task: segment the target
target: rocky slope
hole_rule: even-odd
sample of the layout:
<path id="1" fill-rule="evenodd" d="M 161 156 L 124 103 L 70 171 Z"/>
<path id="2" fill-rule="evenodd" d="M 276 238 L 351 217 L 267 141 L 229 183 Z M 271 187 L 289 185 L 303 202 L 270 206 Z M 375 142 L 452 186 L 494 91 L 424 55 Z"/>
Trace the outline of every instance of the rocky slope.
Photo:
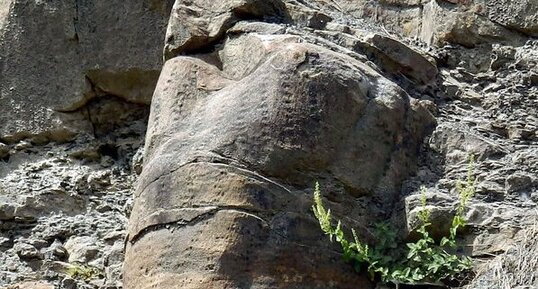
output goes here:
<path id="1" fill-rule="evenodd" d="M 358 228 L 363 238 L 369 239 L 368 226 L 390 219 L 404 239 L 414 227 L 420 185 L 426 186 L 436 235 L 445 232 L 457 200 L 456 181 L 466 176 L 468 155 L 474 154 L 478 188 L 467 214 L 470 224 L 462 239 L 467 253 L 475 257 L 477 273 L 467 288 L 538 288 L 536 234 L 538 219 L 538 39 L 538 11 L 536 1 L 428 0 L 334 0 L 146 1 L 54 1 L 10 0 L 0 2 L 0 287 L 23 288 L 337 288 L 376 287 L 366 276 L 354 273 L 341 259 L 338 249 L 323 237 L 310 210 L 313 182 L 320 181 L 329 206 L 348 225 Z M 72 273 L 90 270 L 89 278 Z"/>

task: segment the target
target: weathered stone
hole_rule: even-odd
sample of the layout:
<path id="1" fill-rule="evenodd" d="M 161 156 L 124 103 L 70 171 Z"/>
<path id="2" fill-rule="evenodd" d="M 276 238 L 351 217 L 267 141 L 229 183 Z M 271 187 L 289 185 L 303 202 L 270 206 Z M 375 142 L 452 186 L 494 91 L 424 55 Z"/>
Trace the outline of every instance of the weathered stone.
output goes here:
<path id="1" fill-rule="evenodd" d="M 493 288 L 497 289 L 505 285 L 511 288 L 525 289 L 536 288 L 538 285 L 538 273 L 536 270 L 538 250 L 538 227 L 534 226 L 524 227 L 521 231 L 516 234 L 507 233 L 505 240 L 497 240 L 501 245 L 508 240 L 513 240 L 512 244 L 507 245 L 504 249 L 504 253 L 499 254 L 495 254 L 496 256 L 492 261 L 487 263 L 480 267 L 477 275 L 469 286 L 469 288 Z"/>
<path id="2" fill-rule="evenodd" d="M 69 254 L 62 244 L 59 240 L 55 240 L 46 251 L 47 258 L 50 259 L 56 259 L 63 260 L 67 258 Z"/>
<path id="3" fill-rule="evenodd" d="M 432 58 L 425 55 L 394 39 L 377 34 L 376 34 L 368 38 L 367 41 L 373 45 L 373 47 L 386 57 L 392 62 L 397 64 L 396 67 L 393 66 L 391 73 L 395 74 L 400 73 L 410 77 L 413 80 L 420 84 L 428 84 L 432 82 L 436 79 L 438 72 L 437 66 L 435 62 Z M 389 69 L 391 63 L 387 63 L 384 67 L 385 69 Z"/>
<path id="4" fill-rule="evenodd" d="M 9 203 L 2 202 L 1 204 L 0 202 L 0 220 L 10 220 L 14 218 L 15 216 L 15 207 L 13 204 Z M 0 189 L 0 193 L 5 194 L 5 192 L 1 191 L 1 187 Z"/>
<path id="5" fill-rule="evenodd" d="M 358 228 L 390 219 L 402 230 L 415 228 L 420 204 L 417 187 L 427 184 L 433 235 L 445 234 L 457 203 L 456 180 L 465 178 L 468 153 L 475 153 L 476 194 L 465 213 L 469 228 L 459 234 L 467 251 L 481 259 L 507 251 L 533 223 L 538 201 L 538 111 L 538 42 L 526 36 L 536 35 L 536 3 L 532 0 L 513 1 L 455 0 L 308 0 L 281 0 L 285 7 L 275 1 L 179 1 L 182 22 L 173 14 L 176 36 L 187 45 L 171 54 L 156 93 L 144 167 L 141 147 L 151 94 L 160 71 L 162 44 L 172 0 L 86 1 L 46 1 L 0 0 L 0 287 L 19 283 L 21 279 L 50 281 L 53 287 L 120 288 L 125 223 L 132 206 L 131 185 L 143 170 L 127 241 L 126 285 L 171 288 L 302 288 L 371 288 L 365 279 L 341 261 L 340 248 L 326 243 L 310 210 L 313 181 L 320 180 L 327 205 L 346 226 Z M 65 250 L 59 241 L 83 236 L 95 239 L 95 257 L 86 261 L 104 270 L 91 282 L 66 278 Z M 494 275 L 485 275 L 470 283 L 468 289 L 496 288 Z M 521 255 L 492 268 L 507 269 L 532 255 L 533 250 L 517 250 Z M 431 138 L 420 147 L 434 114 L 439 124 Z M 531 265 L 529 269 L 502 275 L 534 278 Z M 207 7 L 224 7 L 220 15 Z M 419 166 L 416 176 L 408 177 L 415 170 L 418 156 Z M 503 287 L 520 288 L 516 281 Z M 445 73 L 436 73 L 437 62 Z"/>
<path id="6" fill-rule="evenodd" d="M 289 14 L 291 19 L 295 25 L 307 27 L 314 29 L 321 30 L 326 28 L 327 24 L 333 20 L 333 18 L 326 14 L 318 10 L 310 9 L 304 6 L 289 4 L 291 3 L 286 3 L 286 8 Z"/>
<path id="7" fill-rule="evenodd" d="M 0 144 L 0 159 L 4 159 L 5 157 L 9 156 L 9 153 L 10 149 L 8 145 L 1 143 Z"/>
<path id="8" fill-rule="evenodd" d="M 450 163 L 465 163 L 471 153 L 478 158 L 483 158 L 491 156 L 503 154 L 506 151 L 501 147 L 481 136 L 473 133 L 465 128 L 465 126 L 457 125 L 440 124 L 433 133 L 430 142 L 431 147 L 440 153 L 443 153 Z"/>
<path id="9" fill-rule="evenodd" d="M 61 288 L 64 289 L 77 289 L 77 285 L 75 280 L 71 278 L 64 278 L 61 282 Z"/>
<path id="10" fill-rule="evenodd" d="M 430 211 L 430 232 L 434 237 L 447 236 L 451 225 L 457 203 L 455 199 L 449 195 L 431 190 L 427 190 L 425 196 L 427 203 L 425 208 L 422 207 L 421 200 L 423 196 L 420 194 L 415 194 L 405 198 L 405 203 L 407 227 L 408 232 L 412 232 L 419 228 L 421 222 L 418 217 L 418 213 L 425 209 Z"/>
<path id="11" fill-rule="evenodd" d="M 508 0 L 500 0 L 498 1 L 485 1 L 486 3 L 488 18 L 495 22 L 507 27 L 521 32 L 534 37 L 538 36 L 538 2 L 531 0 L 510 1 Z"/>
<path id="12" fill-rule="evenodd" d="M 2 249 L 4 250 L 11 247 L 13 244 L 12 240 L 11 240 L 8 238 L 4 237 L 0 237 L 0 249 Z"/>
<path id="13" fill-rule="evenodd" d="M 41 259 L 43 258 L 43 256 L 37 248 L 29 244 L 23 243 L 17 243 L 14 247 L 14 249 L 19 257 L 24 260 Z"/>
<path id="14" fill-rule="evenodd" d="M 417 37 L 420 33 L 422 10 L 422 6 L 430 0 L 384 0 L 380 1 L 354 0 L 338 1 L 340 7 L 346 12 L 357 18 L 364 19 L 368 19 L 375 23 L 379 23 L 392 31 L 396 31 L 400 34 L 409 37 Z M 398 6 L 398 10 L 393 8 Z"/>
<path id="15" fill-rule="evenodd" d="M 517 173 L 510 176 L 506 179 L 506 188 L 508 192 L 518 192 L 526 189 L 530 189 L 533 185 L 533 184 L 537 182 L 536 177 L 533 178 L 530 174 L 526 174 Z"/>
<path id="16" fill-rule="evenodd" d="M 373 1 L 359 0 L 345 0 L 340 2 L 339 7 L 358 18 L 369 19 L 376 23 L 380 23 L 391 31 L 412 38 L 419 38 L 429 44 L 440 44 L 448 42 L 455 43 L 470 47 L 483 43 L 510 42 L 521 42 L 520 32 L 530 35 L 537 35 L 537 4 L 531 0 L 516 1 L 450 0 L 439 1 L 405 0 Z"/>
<path id="17" fill-rule="evenodd" d="M 516 52 L 514 48 L 510 46 L 507 46 L 493 45 L 491 68 L 492 70 L 496 70 L 500 68 L 508 63 L 513 62 L 515 59 L 515 54 Z"/>
<path id="18" fill-rule="evenodd" d="M 237 23 L 227 31 L 227 34 L 232 36 L 236 34 L 251 33 L 255 32 L 256 33 L 267 35 L 278 34 L 282 34 L 286 32 L 286 27 L 280 24 L 255 21 L 241 21 Z"/>
<path id="19" fill-rule="evenodd" d="M 210 46 L 216 41 L 221 39 L 229 28 L 238 21 L 242 19 L 261 19 L 269 17 L 273 17 L 282 21 L 287 19 L 285 5 L 281 0 L 226 0 L 217 2 L 201 0 L 194 0 L 190 1 L 176 1 L 173 8 L 166 35 L 165 53 L 164 54 L 166 60 L 181 54 L 201 50 Z"/>
<path id="20" fill-rule="evenodd" d="M 69 255 L 69 263 L 87 264 L 90 261 L 94 259 L 99 251 L 96 245 L 97 241 L 96 238 L 90 237 L 72 237 L 66 242 L 64 246 L 67 251 Z"/>
<path id="21" fill-rule="evenodd" d="M 91 134 L 91 125 L 81 108 L 93 98 L 114 95 L 130 102 L 148 104 L 162 64 L 161 51 L 169 13 L 172 5 L 172 0 L 141 1 L 137 0 L 121 1 L 36 1 L 15 0 L 3 1 L 0 8 L 1 30 L 0 60 L 2 64 L 0 74 L 0 106 L 5 110 L 0 116 L 0 138 L 12 142 L 28 137 L 37 136 L 48 140 L 61 141 L 70 140 L 74 134 L 83 132 Z"/>
<path id="22" fill-rule="evenodd" d="M 472 47 L 479 44 L 497 41 L 520 41 L 521 39 L 519 35 L 496 23 L 489 20 L 488 18 L 477 13 L 472 9 L 480 9 L 476 7 L 455 9 L 443 5 L 436 1 L 432 1 L 424 5 L 424 9 L 421 24 L 422 29 L 420 35 L 421 39 L 429 44 L 438 43 L 444 43 L 448 42 L 453 43 L 460 44 L 467 47 Z"/>
<path id="23" fill-rule="evenodd" d="M 14 217 L 24 219 L 33 220 L 41 216 L 49 214 L 53 212 L 62 212 L 66 214 L 75 214 L 80 213 L 83 209 L 82 201 L 79 197 L 70 195 L 65 191 L 61 189 L 57 190 L 45 190 L 39 194 L 34 196 L 22 196 L 20 203 L 15 206 Z"/>

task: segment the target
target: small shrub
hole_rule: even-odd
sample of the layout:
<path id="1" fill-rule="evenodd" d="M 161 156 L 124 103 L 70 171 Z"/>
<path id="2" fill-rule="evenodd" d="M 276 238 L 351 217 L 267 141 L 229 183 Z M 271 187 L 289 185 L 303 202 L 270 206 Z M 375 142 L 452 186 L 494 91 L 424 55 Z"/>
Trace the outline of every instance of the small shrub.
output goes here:
<path id="1" fill-rule="evenodd" d="M 67 268 L 66 273 L 70 278 L 75 279 L 87 281 L 96 278 L 101 275 L 101 271 L 98 269 L 94 267 L 86 265 L 73 265 Z"/>
<path id="2" fill-rule="evenodd" d="M 352 239 L 346 237 L 340 220 L 335 227 L 332 222 L 331 211 L 326 209 L 323 204 L 319 185 L 317 182 L 314 193 L 314 203 L 313 210 L 323 232 L 328 235 L 331 241 L 335 240 L 342 248 L 344 261 L 351 263 L 357 271 L 366 270 L 372 279 L 379 277 L 383 283 L 391 282 L 397 284 L 438 283 L 444 280 L 453 278 L 472 268 L 472 260 L 466 256 L 461 256 L 451 253 L 457 246 L 456 239 L 458 230 L 465 226 L 464 212 L 469 201 L 475 193 L 475 180 L 473 176 L 473 161 L 472 156 L 469 165 L 467 179 L 463 182 L 459 181 L 456 188 L 459 194 L 459 204 L 452 222 L 449 235 L 442 238 L 439 243 L 435 242 L 428 231 L 431 212 L 427 208 L 426 188 L 421 187 L 421 202 L 422 208 L 418 215 L 421 224 L 417 231 L 421 238 L 413 243 L 407 243 L 404 248 L 408 251 L 403 251 L 396 241 L 396 236 L 387 224 L 377 224 L 374 233 L 377 243 L 371 247 L 358 239 L 355 229 L 351 229 Z"/>

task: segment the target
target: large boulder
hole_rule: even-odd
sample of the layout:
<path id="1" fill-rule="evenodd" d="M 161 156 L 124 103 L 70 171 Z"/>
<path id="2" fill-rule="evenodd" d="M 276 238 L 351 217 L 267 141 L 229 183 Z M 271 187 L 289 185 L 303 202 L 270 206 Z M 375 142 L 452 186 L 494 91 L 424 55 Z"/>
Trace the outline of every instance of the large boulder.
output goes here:
<path id="1" fill-rule="evenodd" d="M 418 145 L 434 119 L 420 102 L 411 99 L 404 90 L 361 61 L 313 44 L 298 36 L 282 34 L 271 24 L 240 25 L 223 41 L 220 50 L 204 54 L 174 57 L 166 62 L 155 91 L 146 139 L 144 168 L 139 180 L 128 232 L 124 278 L 124 287 L 130 289 L 157 288 L 371 288 L 366 276 L 354 273 L 348 265 L 342 263 L 334 247 L 325 240 L 310 210 L 313 184 L 318 179 L 330 192 L 333 210 L 339 216 L 347 216 L 353 226 L 373 218 L 367 203 L 358 202 L 357 198 L 376 194 L 390 202 L 399 184 L 413 169 Z M 265 34 L 259 31 L 271 31 L 276 34 Z"/>
<path id="2" fill-rule="evenodd" d="M 10 142 L 37 135 L 46 138 L 60 141 L 68 139 L 77 132 L 92 132 L 84 107 L 95 98 L 106 98 L 112 95 L 129 103 L 144 104 L 148 105 L 162 65 L 162 46 L 172 2 L 167 0 L 147 1 L 135 0 L 123 1 L 59 1 L 10 0 L 0 2 L 0 106 L 3 112 L 0 116 L 0 139 Z"/>

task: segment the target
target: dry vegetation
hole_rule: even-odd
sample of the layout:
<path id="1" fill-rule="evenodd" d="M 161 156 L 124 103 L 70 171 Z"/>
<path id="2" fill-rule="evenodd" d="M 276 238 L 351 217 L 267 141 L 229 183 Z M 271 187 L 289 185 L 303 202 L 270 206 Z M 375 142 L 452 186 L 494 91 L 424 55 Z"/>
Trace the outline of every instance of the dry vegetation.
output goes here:
<path id="1" fill-rule="evenodd" d="M 493 259 L 485 268 L 479 271 L 476 277 L 467 288 L 513 289 L 520 288 L 538 288 L 538 208 L 536 211 L 536 218 L 533 226 L 524 230 L 522 237 L 509 250 Z"/>

